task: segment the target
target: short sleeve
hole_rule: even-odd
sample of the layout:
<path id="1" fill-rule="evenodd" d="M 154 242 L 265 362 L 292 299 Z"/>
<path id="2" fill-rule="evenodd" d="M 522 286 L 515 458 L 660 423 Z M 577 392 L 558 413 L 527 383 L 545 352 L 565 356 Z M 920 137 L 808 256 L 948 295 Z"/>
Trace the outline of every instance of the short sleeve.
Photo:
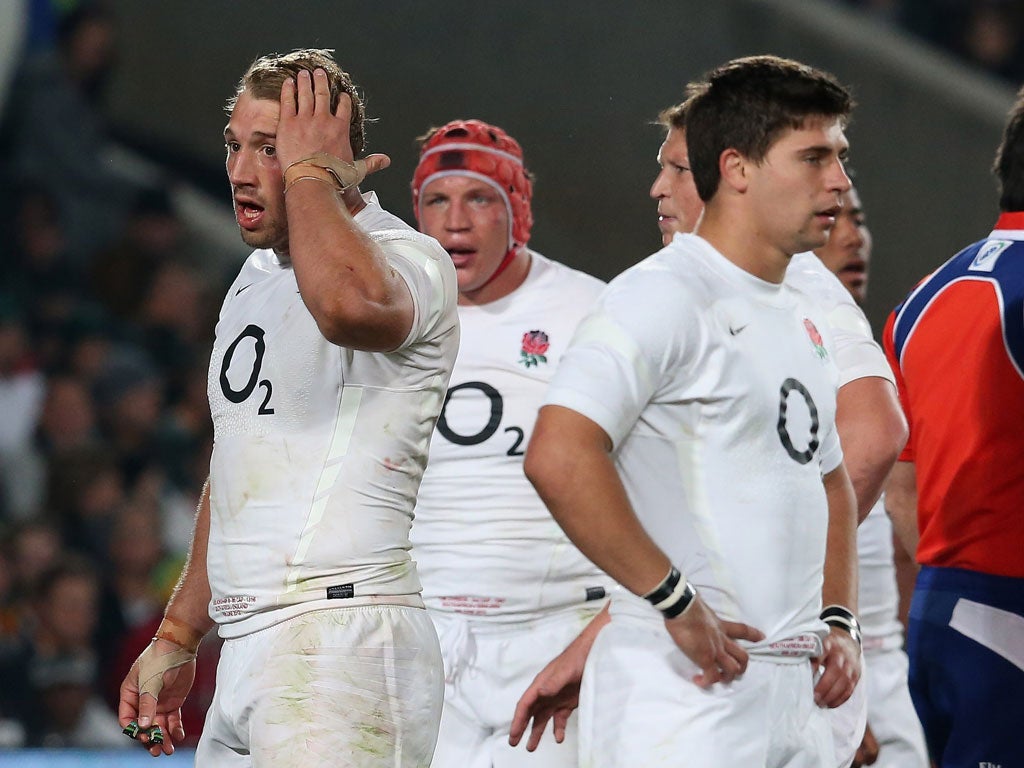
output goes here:
<path id="1" fill-rule="evenodd" d="M 702 326 L 677 278 L 665 270 L 646 269 L 624 273 L 604 290 L 593 310 L 581 323 L 560 363 L 548 391 L 545 404 L 563 406 L 579 412 L 602 427 L 616 446 L 631 430 L 646 406 L 656 395 L 668 368 L 686 364 Z"/>
<path id="2" fill-rule="evenodd" d="M 873 338 L 869 324 L 861 309 L 852 302 L 838 304 L 830 309 L 827 318 L 835 345 L 837 366 L 840 373 L 839 387 L 861 378 L 872 377 L 883 378 L 895 384 L 893 373 L 881 348 Z"/>
<path id="3" fill-rule="evenodd" d="M 835 358 L 840 374 L 839 386 L 844 385 L 859 378 L 878 377 L 893 381 L 892 375 L 881 348 L 874 340 L 869 322 L 844 285 L 821 261 L 813 252 L 795 254 L 786 275 L 786 283 L 807 295 L 824 312 L 829 331 L 834 343 Z"/>
<path id="4" fill-rule="evenodd" d="M 452 280 L 446 278 L 442 260 L 449 258 L 440 246 L 424 238 L 410 237 L 408 232 L 395 231 L 393 232 L 375 233 L 371 235 L 381 248 L 389 264 L 407 284 L 414 304 L 414 319 L 408 335 L 399 348 L 404 347 L 430 335 L 445 315 L 447 306 L 454 300 L 453 293 L 455 289 Z"/>
<path id="5" fill-rule="evenodd" d="M 825 475 L 837 468 L 841 463 L 843 459 L 843 455 L 839 438 L 838 433 L 833 423 L 823 438 L 819 458 L 821 473 Z"/>

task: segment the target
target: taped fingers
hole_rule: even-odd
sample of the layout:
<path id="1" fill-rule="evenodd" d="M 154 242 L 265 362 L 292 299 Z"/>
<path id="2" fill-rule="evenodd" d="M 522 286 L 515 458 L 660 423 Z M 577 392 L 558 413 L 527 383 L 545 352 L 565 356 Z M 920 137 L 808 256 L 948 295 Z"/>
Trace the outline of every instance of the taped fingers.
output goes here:
<path id="1" fill-rule="evenodd" d="M 122 732 L 134 740 L 140 740 L 140 736 L 145 736 L 146 738 L 141 740 L 145 743 L 156 745 L 162 745 L 164 742 L 164 733 L 160 726 L 157 724 L 145 729 L 141 728 L 136 720 L 132 720 L 123 730 Z"/>

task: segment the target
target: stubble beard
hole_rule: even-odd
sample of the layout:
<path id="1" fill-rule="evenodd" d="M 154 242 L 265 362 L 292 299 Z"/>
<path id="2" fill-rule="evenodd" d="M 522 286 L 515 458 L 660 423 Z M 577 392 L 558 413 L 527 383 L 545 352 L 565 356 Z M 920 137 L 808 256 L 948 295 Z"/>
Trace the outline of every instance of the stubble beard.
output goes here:
<path id="1" fill-rule="evenodd" d="M 240 227 L 239 229 L 241 238 L 246 246 L 256 249 L 272 249 L 276 251 L 286 251 L 287 239 L 287 232 L 275 227 L 268 230 L 258 231 L 250 231 Z"/>

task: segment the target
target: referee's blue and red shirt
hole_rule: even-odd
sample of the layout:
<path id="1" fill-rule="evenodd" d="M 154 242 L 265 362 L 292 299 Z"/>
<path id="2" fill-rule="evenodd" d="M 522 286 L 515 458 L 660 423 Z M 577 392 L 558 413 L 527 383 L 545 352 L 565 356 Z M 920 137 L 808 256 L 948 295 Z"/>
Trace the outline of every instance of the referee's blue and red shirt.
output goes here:
<path id="1" fill-rule="evenodd" d="M 910 425 L 910 438 L 900 460 L 914 462 L 917 474 L 919 543 L 916 560 L 923 565 L 966 569 L 996 575 L 1024 578 L 1024 259 L 1024 212 L 1002 213 L 991 236 L 964 249 L 923 281 L 888 318 L 882 342 L 897 381 L 901 401 Z"/>

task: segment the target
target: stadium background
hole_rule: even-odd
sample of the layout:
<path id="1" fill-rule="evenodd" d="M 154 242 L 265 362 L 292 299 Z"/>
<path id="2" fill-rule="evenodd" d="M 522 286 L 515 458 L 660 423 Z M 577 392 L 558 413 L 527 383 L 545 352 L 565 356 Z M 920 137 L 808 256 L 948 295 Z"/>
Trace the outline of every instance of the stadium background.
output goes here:
<path id="1" fill-rule="evenodd" d="M 662 132 L 652 124 L 661 108 L 680 100 L 686 82 L 731 57 L 761 53 L 787 55 L 831 71 L 852 89 L 859 104 L 849 131 L 851 156 L 876 242 L 876 263 L 867 310 L 875 328 L 922 274 L 994 224 L 996 193 L 988 169 L 1014 89 L 854 9 L 821 0 L 645 0 L 625 3 L 614 0 L 523 0 L 501 3 L 449 0 L 442 4 L 403 0 L 375 3 L 311 0 L 293 4 L 256 0 L 244 4 L 196 0 L 156 3 L 115 0 L 123 31 L 122 60 L 109 97 L 113 118 L 153 140 L 219 167 L 222 157 L 223 101 L 248 63 L 259 54 L 302 46 L 330 46 L 367 95 L 370 151 L 390 153 L 394 165 L 371 181 L 387 205 L 411 221 L 408 182 L 417 157 L 413 137 L 456 117 L 478 117 L 503 126 L 521 141 L 536 182 L 534 248 L 607 280 L 660 246 L 648 193 Z"/>
<path id="2" fill-rule="evenodd" d="M 887 313 L 925 272 L 989 230 L 996 215 L 996 191 L 988 169 L 1015 89 L 1012 83 L 970 65 L 847 3 L 816 0 L 642 0 L 626 3 L 609 0 L 522 0 L 502 4 L 449 0 L 443 4 L 401 0 L 367 4 L 336 0 L 294 2 L 207 0 L 106 0 L 118 24 L 118 62 L 103 105 L 111 127 L 128 152 L 122 158 L 126 166 L 151 164 L 172 186 L 175 201 L 195 240 L 190 246 L 218 264 L 209 274 L 234 271 L 247 252 L 238 240 L 223 173 L 223 104 L 247 64 L 260 54 L 303 46 L 330 47 L 366 94 L 369 150 L 390 154 L 393 167 L 369 180 L 387 206 L 412 222 L 408 184 L 416 158 L 415 135 L 455 117 L 478 117 L 503 126 L 521 141 L 537 181 L 534 200 L 535 224 L 531 245 L 547 255 L 607 279 L 659 248 L 653 201 L 648 198 L 663 130 L 653 123 L 660 109 L 681 99 L 684 83 L 729 58 L 762 52 L 790 56 L 831 71 L 852 88 L 859 105 L 850 129 L 851 159 L 876 241 L 872 285 L 866 310 L 878 331 Z M 68 766 L 149 764 L 146 754 L 52 752 L 0 752 L 0 766 Z M 185 751 L 168 764 L 188 763 Z"/>

